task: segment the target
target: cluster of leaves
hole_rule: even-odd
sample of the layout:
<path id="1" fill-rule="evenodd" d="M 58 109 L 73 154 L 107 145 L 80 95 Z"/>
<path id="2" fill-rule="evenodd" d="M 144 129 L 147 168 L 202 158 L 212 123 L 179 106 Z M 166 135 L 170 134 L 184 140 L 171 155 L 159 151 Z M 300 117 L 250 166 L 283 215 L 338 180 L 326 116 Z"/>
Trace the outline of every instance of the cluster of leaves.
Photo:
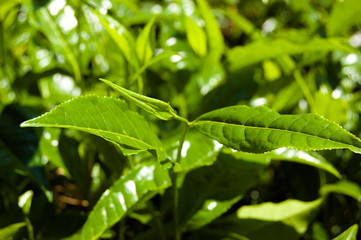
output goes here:
<path id="1" fill-rule="evenodd" d="M 361 180 L 360 154 L 361 148 L 359 117 L 361 112 L 361 68 L 360 61 L 361 33 L 358 29 L 361 6 L 357 0 L 331 1 L 289 1 L 283 0 L 237 1 L 182 0 L 165 2 L 114 0 L 8 0 L 0 2 L 0 210 L 0 239 L 7 239 L 236 239 L 355 239 L 360 222 Z"/>

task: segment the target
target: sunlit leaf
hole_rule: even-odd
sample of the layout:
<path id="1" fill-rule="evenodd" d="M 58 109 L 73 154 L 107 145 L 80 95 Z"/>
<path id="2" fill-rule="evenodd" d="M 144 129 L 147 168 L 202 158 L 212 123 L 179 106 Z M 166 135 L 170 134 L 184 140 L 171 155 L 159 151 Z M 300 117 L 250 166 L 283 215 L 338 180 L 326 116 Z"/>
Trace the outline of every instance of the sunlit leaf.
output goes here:
<path id="1" fill-rule="evenodd" d="M 141 32 L 138 37 L 136 41 L 136 51 L 138 58 L 143 65 L 145 64 L 152 58 L 153 54 L 153 50 L 151 44 L 151 34 L 156 17 L 157 16 L 153 16 L 153 17 L 147 24 Z"/>
<path id="2" fill-rule="evenodd" d="M 344 232 L 332 240 L 356 240 L 357 238 L 358 226 L 359 225 L 355 224 L 353 225 Z"/>
<path id="3" fill-rule="evenodd" d="M 64 38 L 56 23 L 54 21 L 46 8 L 42 8 L 36 11 L 37 19 L 39 23 L 41 29 L 53 45 L 55 49 L 61 53 L 70 64 L 74 73 L 75 79 L 80 82 L 81 78 L 81 71 L 79 65 L 75 56 L 73 52 Z"/>
<path id="4" fill-rule="evenodd" d="M 109 81 L 104 79 L 99 79 L 114 89 L 121 94 L 121 96 L 125 98 L 127 100 L 134 103 L 146 111 L 154 115 L 163 120 L 168 120 L 173 119 L 175 115 L 174 111 L 170 105 L 170 104 L 157 99 L 148 97 L 131 91 L 121 87 Z"/>
<path id="5" fill-rule="evenodd" d="M 185 25 L 186 29 L 187 39 L 194 52 L 198 54 L 198 55 L 202 57 L 206 55 L 207 51 L 207 39 L 204 30 L 195 22 L 189 17 L 185 15 Z"/>
<path id="6" fill-rule="evenodd" d="M 5 240 L 15 240 L 15 234 L 22 228 L 26 226 L 26 224 L 22 222 L 18 223 L 15 223 L 8 226 L 0 229 L 0 239 Z"/>
<path id="7" fill-rule="evenodd" d="M 227 146 L 237 150 L 248 152 L 261 153 L 283 147 L 293 148 L 301 150 L 349 149 L 357 153 L 361 153 L 361 140 L 345 130 L 338 125 L 316 114 L 292 115 L 281 115 L 266 107 L 250 107 L 239 105 L 216 110 L 205 114 L 199 117 L 194 124 L 194 127 L 204 134 L 214 139 Z"/>
<path id="8" fill-rule="evenodd" d="M 359 0 L 346 0 L 344 1 L 340 1 L 335 3 L 332 9 L 331 13 L 327 22 L 327 32 L 329 36 L 334 36 L 341 35 L 345 33 L 349 30 L 352 25 L 356 24 L 361 23 L 360 17 L 361 13 L 361 6 Z"/>
<path id="9" fill-rule="evenodd" d="M 122 101 L 117 99 L 106 97 L 99 97 L 90 95 L 88 96 L 80 97 L 59 105 L 50 112 L 39 117 L 22 123 L 21 127 L 54 127 L 69 128 L 83 131 L 97 135 L 113 143 L 121 149 L 123 153 L 128 155 L 147 150 L 156 150 L 159 158 L 163 158 L 163 149 L 158 138 L 151 129 L 146 121 L 138 114 L 128 109 L 127 105 Z"/>
<path id="10" fill-rule="evenodd" d="M 353 198 L 357 201 L 360 202 L 361 200 L 361 189 L 359 185 L 355 183 L 348 181 L 344 180 L 342 181 L 337 182 L 334 184 L 327 184 L 322 186 L 320 190 L 320 193 L 323 195 L 327 195 L 331 193 L 336 193 L 341 194 L 352 197 Z"/>
<path id="11" fill-rule="evenodd" d="M 157 193 L 158 191 L 167 187 L 170 185 L 170 180 L 167 171 L 161 168 L 161 167 L 150 162 L 146 162 L 135 166 L 127 175 L 122 177 L 114 183 L 112 187 L 105 191 L 102 196 L 93 209 L 83 227 L 81 235 L 81 239 L 88 240 L 98 239 L 105 230 L 113 225 L 118 221 L 133 207 L 140 201 L 150 197 Z"/>
<path id="12" fill-rule="evenodd" d="M 208 40 L 208 44 L 209 48 L 207 59 L 208 64 L 212 65 L 218 62 L 222 55 L 224 50 L 224 41 L 222 33 L 220 28 L 214 15 L 211 10 L 211 9 L 206 0 L 197 0 L 201 14 L 205 22 L 205 27 Z"/>
<path id="13" fill-rule="evenodd" d="M 261 62 L 267 59 L 276 58 L 285 55 L 289 55 L 300 54 L 309 52 L 326 51 L 332 51 L 336 50 L 349 52 L 353 52 L 355 50 L 345 43 L 337 39 L 326 39 L 316 38 L 312 40 L 304 43 L 294 42 L 289 41 L 284 39 L 268 40 L 262 40 L 251 43 L 245 46 L 237 46 L 230 50 L 227 56 L 232 71 L 257 63 Z"/>

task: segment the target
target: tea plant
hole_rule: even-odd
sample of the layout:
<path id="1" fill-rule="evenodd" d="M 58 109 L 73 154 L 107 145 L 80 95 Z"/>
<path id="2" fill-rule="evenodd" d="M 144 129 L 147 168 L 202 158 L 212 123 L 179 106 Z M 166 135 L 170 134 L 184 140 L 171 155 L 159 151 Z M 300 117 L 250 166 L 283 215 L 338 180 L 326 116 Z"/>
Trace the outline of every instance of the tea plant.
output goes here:
<path id="1" fill-rule="evenodd" d="M 146 1 L 59 1 L 27 1 L 5 1 L 0 3 L 0 167 L 0 239 L 252 239 L 356 239 L 360 220 L 361 182 L 360 159 L 361 147 L 359 118 L 360 114 L 360 32 L 357 25 L 361 7 L 356 0 L 312 2 L 304 1 L 239 1 L 215 2 L 203 0 L 165 1 L 161 3 Z"/>

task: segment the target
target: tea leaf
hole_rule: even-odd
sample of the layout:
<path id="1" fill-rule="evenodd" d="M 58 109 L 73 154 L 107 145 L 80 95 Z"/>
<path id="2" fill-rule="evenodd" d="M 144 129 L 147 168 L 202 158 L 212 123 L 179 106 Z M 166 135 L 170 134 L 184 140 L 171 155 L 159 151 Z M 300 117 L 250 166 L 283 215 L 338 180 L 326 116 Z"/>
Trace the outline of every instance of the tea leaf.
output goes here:
<path id="1" fill-rule="evenodd" d="M 60 105 L 51 111 L 39 117 L 25 122 L 20 125 L 23 127 L 57 127 L 74 129 L 83 131 L 97 135 L 113 143 L 121 149 L 125 155 L 129 155 L 143 151 L 150 150 L 156 150 L 158 158 L 163 158 L 164 154 L 163 149 L 159 140 L 142 116 L 128 109 L 127 105 L 122 101 L 114 98 L 104 97 L 99 97 L 91 95 L 77 98 Z"/>
<path id="2" fill-rule="evenodd" d="M 193 21 L 190 17 L 186 16 L 185 19 L 185 25 L 186 29 L 187 39 L 194 52 L 198 54 L 198 55 L 202 57 L 206 55 L 207 51 L 207 39 L 204 31 L 198 24 Z"/>
<path id="3" fill-rule="evenodd" d="M 344 180 L 345 181 L 340 181 L 334 184 L 327 184 L 322 186 L 320 190 L 320 194 L 323 195 L 327 195 L 331 193 L 337 193 L 349 196 L 353 198 L 357 201 L 360 202 L 361 200 L 361 189 L 359 185 L 355 183 Z"/>
<path id="4" fill-rule="evenodd" d="M 135 166 L 127 175 L 122 177 L 114 183 L 112 187 L 105 191 L 90 214 L 82 229 L 81 235 L 81 239 L 88 240 L 98 239 L 105 230 L 113 225 L 118 221 L 138 203 L 146 198 L 148 199 L 160 190 L 169 186 L 171 182 L 167 171 L 161 168 L 161 167 L 150 162 L 146 162 Z"/>
<path id="5" fill-rule="evenodd" d="M 294 148 L 300 150 L 349 149 L 354 152 L 361 153 L 361 140 L 345 130 L 338 125 L 316 114 L 292 115 L 281 115 L 266 107 L 255 107 L 255 108 L 239 105 L 216 110 L 205 114 L 201 116 L 195 121 L 194 126 L 201 132 L 225 145 L 234 149 L 247 152 L 260 153 L 283 147 Z"/>
<path id="6" fill-rule="evenodd" d="M 353 225 L 340 235 L 333 239 L 334 240 L 356 240 L 357 238 L 358 226 L 359 225 L 355 224 Z"/>
<path id="7" fill-rule="evenodd" d="M 136 41 L 136 51 L 138 58 L 143 65 L 145 64 L 152 58 L 153 54 L 153 50 L 151 44 L 151 34 L 154 22 L 155 22 L 156 16 L 154 16 L 147 24 L 141 32 L 138 37 Z"/>
<path id="8" fill-rule="evenodd" d="M 104 79 L 99 79 L 114 89 L 121 94 L 122 98 L 123 97 L 129 101 L 134 103 L 146 111 L 154 115 L 163 120 L 169 120 L 173 118 L 175 114 L 173 109 L 172 108 L 169 103 L 166 103 L 160 100 L 148 97 L 128 90 L 117 85 L 109 81 Z"/>

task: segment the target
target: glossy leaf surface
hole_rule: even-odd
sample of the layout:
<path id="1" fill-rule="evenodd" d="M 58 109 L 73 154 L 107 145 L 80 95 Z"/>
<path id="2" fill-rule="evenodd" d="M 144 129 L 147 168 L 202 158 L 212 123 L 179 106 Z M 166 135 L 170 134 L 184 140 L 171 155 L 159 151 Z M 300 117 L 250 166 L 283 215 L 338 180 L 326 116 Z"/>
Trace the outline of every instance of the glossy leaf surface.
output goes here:
<path id="1" fill-rule="evenodd" d="M 147 196 L 154 195 L 158 191 L 167 187 L 170 185 L 170 179 L 168 175 L 168 172 L 158 165 L 155 165 L 151 162 L 146 162 L 136 166 L 126 175 L 122 177 L 114 183 L 112 187 L 105 191 L 90 214 L 82 229 L 81 238 L 83 240 L 91 240 L 98 239 L 105 230 L 113 225 L 123 217 L 136 204 Z"/>
<path id="2" fill-rule="evenodd" d="M 163 120 L 169 120 L 173 118 L 175 114 L 173 109 L 172 108 L 169 103 L 166 103 L 160 100 L 148 97 L 131 91 L 121 87 L 109 81 L 104 79 L 99 79 L 114 89 L 121 94 L 121 96 L 128 100 L 129 101 L 134 103 L 146 111 L 154 115 Z"/>
<path id="3" fill-rule="evenodd" d="M 337 39 L 314 39 L 306 43 L 299 43 L 293 42 L 283 39 L 278 39 L 276 40 L 263 40 L 254 42 L 247 45 L 243 46 L 236 47 L 229 51 L 227 57 L 230 64 L 230 69 L 235 70 L 257 63 L 267 59 L 280 57 L 281 56 L 286 55 L 303 54 L 301 53 L 320 51 L 331 51 L 335 50 L 351 52 L 355 50 L 341 41 Z"/>
<path id="4" fill-rule="evenodd" d="M 141 116 L 134 112 L 129 110 L 126 104 L 122 101 L 114 98 L 104 97 L 99 97 L 90 95 L 88 96 L 80 97 L 67 102 L 58 106 L 50 112 L 39 117 L 22 123 L 21 127 L 54 127 L 69 128 L 83 131 L 97 135 L 117 145 L 124 153 L 128 155 L 147 150 L 156 150 L 159 157 L 164 158 L 163 151 L 160 142 L 156 135 L 152 132 L 146 121 Z"/>
<path id="5" fill-rule="evenodd" d="M 221 153 L 218 157 L 217 161 L 211 166 L 199 168 L 189 173 L 186 177 L 180 192 L 180 198 L 181 220 L 189 229 L 199 228 L 209 223 L 226 211 L 252 187 L 258 182 L 260 173 L 268 166 L 270 160 L 264 159 L 253 160 L 244 159 L 235 155 Z"/>
<path id="6" fill-rule="evenodd" d="M 361 153 L 361 140 L 345 130 L 338 125 L 329 121 L 326 119 L 314 114 L 294 115 L 281 115 L 265 107 L 256 107 L 254 108 L 240 105 L 216 110 L 205 114 L 199 117 L 196 121 L 194 125 L 199 131 L 227 146 L 237 150 L 248 152 L 261 153 L 283 147 L 293 148 L 301 150 L 313 150 L 336 149 L 346 148 L 357 153 Z"/>
<path id="7" fill-rule="evenodd" d="M 355 224 L 353 225 L 344 232 L 332 240 L 356 240 L 357 238 L 358 226 L 359 225 Z"/>

